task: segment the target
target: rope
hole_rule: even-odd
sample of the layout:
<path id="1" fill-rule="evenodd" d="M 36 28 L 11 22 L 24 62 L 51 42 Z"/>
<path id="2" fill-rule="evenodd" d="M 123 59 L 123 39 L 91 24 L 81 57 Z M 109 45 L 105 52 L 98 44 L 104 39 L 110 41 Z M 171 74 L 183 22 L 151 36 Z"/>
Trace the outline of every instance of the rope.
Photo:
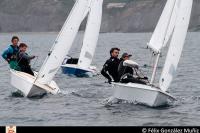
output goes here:
<path id="1" fill-rule="evenodd" d="M 35 65 L 38 60 L 38 56 L 36 56 L 35 62 L 34 62 L 32 66 L 33 66 L 34 69 L 35 67 Z"/>
<path id="2" fill-rule="evenodd" d="M 149 64 L 149 66 L 153 67 L 152 66 L 152 65 L 154 53 L 152 52 Z M 150 71 L 150 68 L 149 68 L 146 75 L 149 75 Z"/>
<path id="3" fill-rule="evenodd" d="M 148 82 L 149 84 L 150 82 L 146 74 L 146 76 L 145 76 L 142 71 L 143 70 L 138 69 L 138 70 L 140 73 L 141 75 L 142 73 L 143 78 L 147 77 L 147 79 L 146 79 Z"/>

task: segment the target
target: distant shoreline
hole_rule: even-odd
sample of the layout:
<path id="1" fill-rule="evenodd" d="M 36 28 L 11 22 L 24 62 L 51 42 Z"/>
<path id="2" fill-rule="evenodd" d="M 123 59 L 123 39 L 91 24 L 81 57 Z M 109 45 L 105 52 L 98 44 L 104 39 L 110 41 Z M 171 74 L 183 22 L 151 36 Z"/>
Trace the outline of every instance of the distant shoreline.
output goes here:
<path id="1" fill-rule="evenodd" d="M 1 33 L 0 31 L 0 34 L 37 34 L 35 33 L 39 34 L 37 33 L 41 34 L 43 33 L 46 34 L 44 33 L 53 34 L 57 34 L 60 32 L 5 32 Z M 154 32 L 100 32 L 100 34 L 110 34 L 108 33 L 114 34 L 112 33 L 118 34 L 122 34 L 122 33 L 126 34 L 127 33 L 127 34 L 136 33 L 137 34 L 142 33 L 140 34 L 145 33 L 152 33 Z M 187 32 L 191 33 L 200 32 L 200 31 L 194 31 L 190 30 Z M 79 33 L 83 33 L 83 31 L 79 31 Z"/>

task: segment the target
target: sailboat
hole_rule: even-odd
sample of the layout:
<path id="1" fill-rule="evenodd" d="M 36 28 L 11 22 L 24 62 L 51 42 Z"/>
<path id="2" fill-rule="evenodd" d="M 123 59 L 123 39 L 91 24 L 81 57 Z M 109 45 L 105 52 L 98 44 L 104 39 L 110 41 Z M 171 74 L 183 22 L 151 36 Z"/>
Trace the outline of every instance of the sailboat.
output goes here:
<path id="1" fill-rule="evenodd" d="M 48 93 L 57 94 L 61 92 L 58 86 L 55 81 L 52 80 L 59 69 L 73 42 L 83 19 L 86 15 L 91 6 L 92 2 L 94 5 L 102 2 L 102 0 L 76 0 L 75 4 L 70 13 L 61 30 L 54 43 L 52 47 L 48 53 L 46 58 L 38 73 L 36 72 L 35 71 L 35 76 L 32 76 L 26 73 L 14 70 L 10 70 L 11 72 L 11 85 L 21 91 L 24 96 L 27 97 L 31 97 L 41 95 Z M 87 29 L 90 30 L 92 29 Z"/>
<path id="2" fill-rule="evenodd" d="M 92 76 L 97 74 L 96 66 L 91 66 L 91 65 L 97 43 L 100 30 L 102 15 L 102 6 L 103 0 L 91 0 L 89 3 L 88 10 L 84 13 L 86 14 L 83 18 L 83 19 L 88 16 L 87 21 L 87 23 L 82 46 L 79 58 L 66 58 L 63 62 L 62 66 L 61 66 L 63 74 L 74 75 L 79 77 Z"/>
<path id="3" fill-rule="evenodd" d="M 149 84 L 127 83 L 126 84 L 122 83 L 113 83 L 115 87 L 113 96 L 114 98 L 126 100 L 153 107 L 161 106 L 166 104 L 170 101 L 174 101 L 176 99 L 168 92 L 168 88 L 169 88 L 172 81 L 175 76 L 177 68 L 181 55 L 189 24 L 190 19 L 193 0 L 167 0 L 166 4 L 157 25 L 154 31 L 150 41 L 147 45 L 156 56 L 152 75 L 151 80 Z M 158 64 L 162 50 L 168 43 L 170 43 L 168 51 L 162 72 L 160 78 L 159 83 L 156 83 L 155 80 L 157 69 Z"/>

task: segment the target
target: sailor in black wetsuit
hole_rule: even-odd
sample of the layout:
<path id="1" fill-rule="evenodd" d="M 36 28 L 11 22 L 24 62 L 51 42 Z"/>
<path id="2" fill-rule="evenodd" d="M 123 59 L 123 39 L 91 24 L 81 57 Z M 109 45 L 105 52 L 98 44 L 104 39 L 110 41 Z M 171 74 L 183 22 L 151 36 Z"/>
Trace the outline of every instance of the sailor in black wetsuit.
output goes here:
<path id="1" fill-rule="evenodd" d="M 22 72 L 24 72 L 34 76 L 34 74 L 32 70 L 30 65 L 30 61 L 36 57 L 34 56 L 29 56 L 26 52 L 26 50 L 28 46 L 26 44 L 22 43 L 20 43 L 19 48 L 19 53 L 17 54 L 17 58 L 18 64 L 20 67 Z"/>
<path id="2" fill-rule="evenodd" d="M 110 51 L 110 56 L 111 54 L 110 60 L 109 58 L 103 66 L 103 69 L 101 70 L 101 74 L 106 78 L 108 79 L 108 83 L 111 83 L 113 78 L 114 82 L 119 82 L 118 69 L 118 68 L 120 61 L 118 58 L 119 53 L 120 49 L 118 48 L 112 48 Z"/>

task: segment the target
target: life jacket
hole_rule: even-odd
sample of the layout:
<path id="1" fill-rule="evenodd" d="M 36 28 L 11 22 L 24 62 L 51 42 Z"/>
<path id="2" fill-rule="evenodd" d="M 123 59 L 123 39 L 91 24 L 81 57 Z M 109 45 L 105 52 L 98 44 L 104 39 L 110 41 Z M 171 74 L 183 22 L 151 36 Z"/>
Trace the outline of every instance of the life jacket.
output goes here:
<path id="1" fill-rule="evenodd" d="M 20 50 L 17 54 L 17 61 L 19 66 L 22 67 L 29 67 L 30 65 L 29 66 L 30 61 L 20 56 L 20 52 L 21 54 Z"/>
<path id="2" fill-rule="evenodd" d="M 19 47 L 17 47 L 19 46 L 15 47 L 12 45 L 9 46 L 13 49 L 13 52 L 12 53 L 8 53 L 7 55 L 7 59 L 9 59 L 11 61 L 16 61 L 17 59 L 17 54 L 19 51 Z"/>
<path id="3" fill-rule="evenodd" d="M 133 75 L 134 73 L 133 69 L 132 68 L 127 66 L 123 66 L 123 62 L 124 62 L 122 59 L 121 61 L 118 68 L 118 75 L 121 80 L 121 77 L 126 74 L 128 74 Z"/>

